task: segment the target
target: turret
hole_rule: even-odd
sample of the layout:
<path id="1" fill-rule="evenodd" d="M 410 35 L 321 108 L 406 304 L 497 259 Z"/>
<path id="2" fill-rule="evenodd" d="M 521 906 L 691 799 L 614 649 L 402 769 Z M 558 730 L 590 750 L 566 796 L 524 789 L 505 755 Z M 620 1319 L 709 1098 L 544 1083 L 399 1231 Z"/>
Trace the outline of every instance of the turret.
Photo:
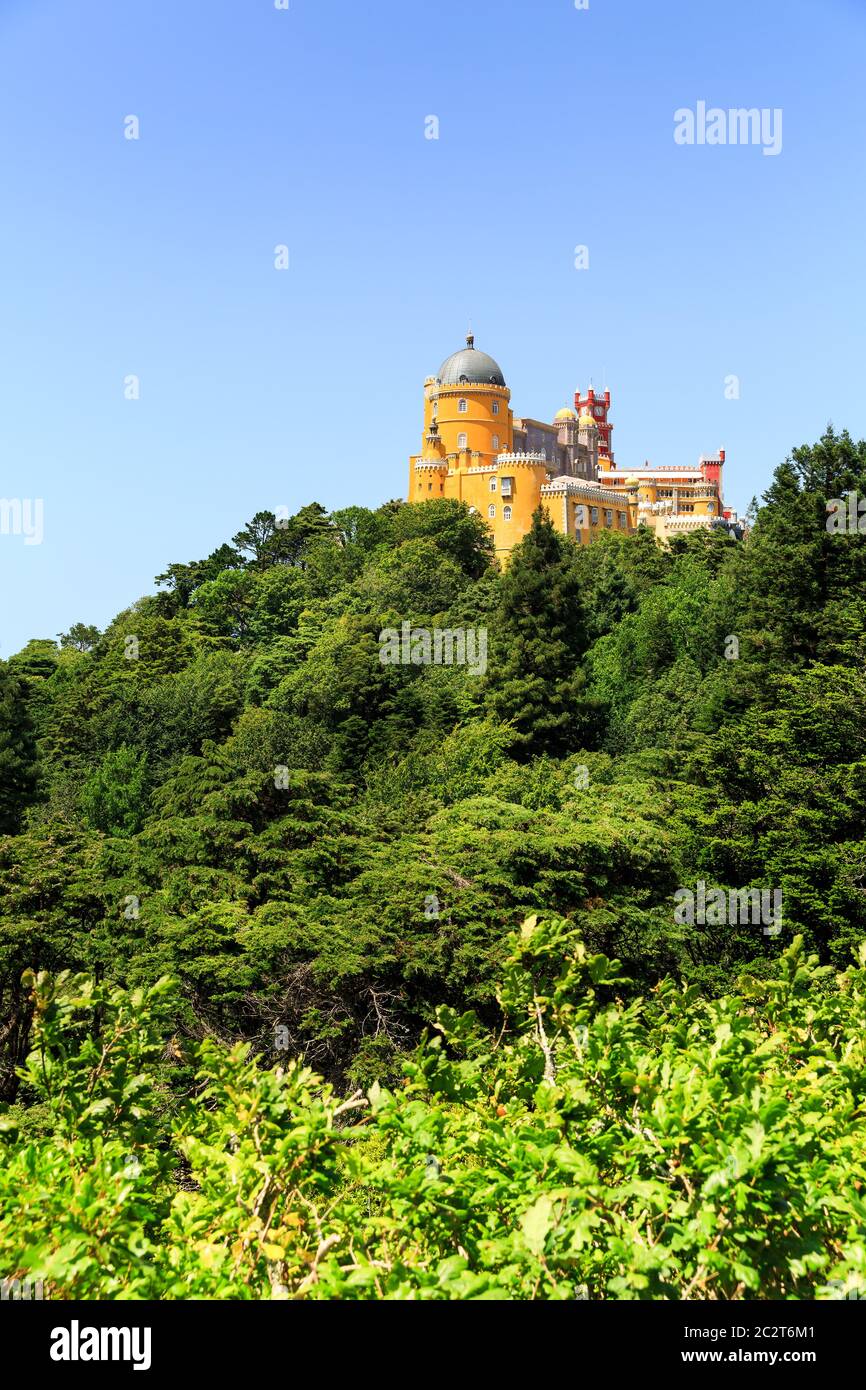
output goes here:
<path id="1" fill-rule="evenodd" d="M 585 408 L 578 421 L 578 437 L 579 443 L 587 452 L 587 476 L 593 478 L 597 477 L 599 457 L 599 431 L 595 419 Z"/>

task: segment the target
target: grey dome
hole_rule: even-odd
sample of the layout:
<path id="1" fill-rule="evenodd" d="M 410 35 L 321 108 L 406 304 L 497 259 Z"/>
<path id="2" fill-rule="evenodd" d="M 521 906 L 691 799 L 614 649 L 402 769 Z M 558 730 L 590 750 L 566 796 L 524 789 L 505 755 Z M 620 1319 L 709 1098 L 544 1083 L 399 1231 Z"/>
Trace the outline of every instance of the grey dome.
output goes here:
<path id="1" fill-rule="evenodd" d="M 501 369 L 495 360 L 487 354 L 474 348 L 474 338 L 469 334 L 466 347 L 455 352 L 444 361 L 438 372 L 438 380 L 444 385 L 475 384 L 489 384 L 504 387 L 506 383 Z"/>

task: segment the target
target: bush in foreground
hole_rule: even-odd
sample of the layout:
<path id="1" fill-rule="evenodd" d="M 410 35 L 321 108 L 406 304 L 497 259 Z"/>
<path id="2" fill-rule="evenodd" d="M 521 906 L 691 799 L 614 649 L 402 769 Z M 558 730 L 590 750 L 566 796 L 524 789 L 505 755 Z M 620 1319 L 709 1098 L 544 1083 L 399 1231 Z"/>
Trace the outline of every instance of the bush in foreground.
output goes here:
<path id="1" fill-rule="evenodd" d="M 440 1010 L 437 1030 L 407 1065 L 403 1089 L 340 1098 L 304 1065 L 266 1066 L 245 1047 L 206 1041 L 196 1049 L 194 1083 L 179 1042 L 165 1037 L 172 1006 L 170 981 L 133 993 L 95 984 L 86 977 L 30 975 L 35 1042 L 22 1075 L 29 1109 L 8 1109 L 0 1122 L 0 1265 L 9 1277 L 43 1278 L 56 1298 L 805 1299 L 866 1295 L 866 1125 L 866 945 L 856 966 L 837 976 L 793 941 L 772 979 L 741 980 L 735 993 L 712 1001 L 667 979 L 641 1001 L 621 1002 L 619 962 L 589 954 L 569 922 L 528 920 L 515 938 L 498 990 L 502 1024 L 491 1036 L 469 1015 Z"/>

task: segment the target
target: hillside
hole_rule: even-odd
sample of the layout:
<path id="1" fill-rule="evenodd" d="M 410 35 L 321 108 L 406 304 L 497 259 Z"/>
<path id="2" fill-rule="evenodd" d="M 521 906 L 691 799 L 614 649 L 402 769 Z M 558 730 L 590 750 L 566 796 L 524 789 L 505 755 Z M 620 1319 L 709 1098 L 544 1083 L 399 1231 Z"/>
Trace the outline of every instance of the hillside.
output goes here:
<path id="1" fill-rule="evenodd" d="M 0 668 L 0 1142 L 6 1147 L 0 1199 L 20 1213 L 3 1228 L 4 1268 L 52 1280 L 61 1297 L 652 1297 L 811 1297 L 849 1282 L 866 1290 L 862 1203 L 866 901 L 865 551 L 861 535 L 827 531 L 827 501 L 866 490 L 866 445 L 831 430 L 780 466 L 745 541 L 717 528 L 659 547 L 649 532 L 606 535 L 580 548 L 539 516 L 502 571 L 483 520 L 452 500 L 326 511 L 313 503 L 283 523 L 261 511 L 205 560 L 168 564 L 148 594 L 99 632 L 81 622 L 56 641 L 35 639 Z M 731 891 L 775 894 L 776 916 L 731 920 Z M 465 661 L 437 661 L 443 631 Z"/>

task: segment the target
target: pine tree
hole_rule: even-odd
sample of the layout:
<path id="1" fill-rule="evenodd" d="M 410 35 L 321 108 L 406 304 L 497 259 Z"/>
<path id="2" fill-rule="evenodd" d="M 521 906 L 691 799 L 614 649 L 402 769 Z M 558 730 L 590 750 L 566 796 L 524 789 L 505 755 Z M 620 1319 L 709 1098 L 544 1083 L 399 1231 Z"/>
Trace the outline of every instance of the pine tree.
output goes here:
<path id="1" fill-rule="evenodd" d="M 846 500 L 850 490 L 860 497 L 866 493 L 866 443 L 854 443 L 846 431 L 839 435 L 830 427 L 815 445 L 793 449 L 791 458 L 777 468 L 747 548 L 742 552 L 738 591 L 741 627 L 766 665 L 796 667 L 826 656 L 828 640 L 832 648 L 834 626 L 844 646 L 844 629 L 852 623 L 862 632 L 862 591 L 866 576 L 866 552 L 860 532 L 837 534 L 828 531 L 827 503 L 832 499 Z"/>
<path id="2" fill-rule="evenodd" d="M 27 705 L 27 688 L 24 680 L 17 676 L 6 663 L 0 662 L 0 834 L 14 834 L 19 829 L 21 812 L 33 799 L 36 782 L 36 745 Z"/>
<path id="3" fill-rule="evenodd" d="M 89 777 L 82 788 L 81 803 L 86 819 L 92 827 L 117 836 L 135 834 L 141 827 L 147 814 L 147 756 L 124 744 L 117 749 L 108 752 L 97 769 Z"/>
<path id="4" fill-rule="evenodd" d="M 585 679 L 580 664 L 589 642 L 573 543 L 560 536 L 540 508 L 534 513 L 531 529 L 514 550 L 501 582 L 499 603 L 495 613 L 487 681 L 487 702 L 496 719 L 510 722 L 516 733 L 517 751 L 523 756 L 546 752 L 558 757 L 593 742 L 599 721 L 599 710 L 584 694 Z"/>

